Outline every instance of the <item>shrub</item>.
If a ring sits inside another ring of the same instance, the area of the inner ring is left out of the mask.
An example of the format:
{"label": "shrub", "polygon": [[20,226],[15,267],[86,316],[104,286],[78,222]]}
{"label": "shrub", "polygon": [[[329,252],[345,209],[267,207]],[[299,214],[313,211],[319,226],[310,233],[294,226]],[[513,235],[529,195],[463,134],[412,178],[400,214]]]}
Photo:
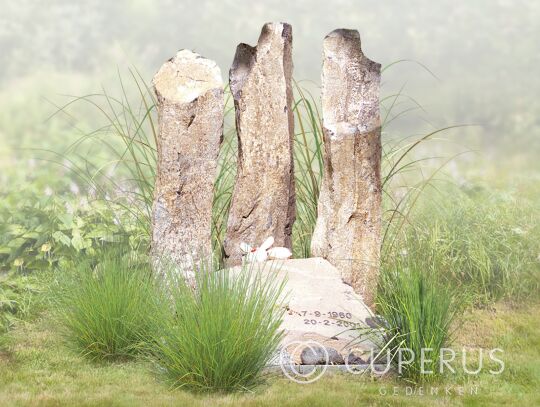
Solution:
{"label": "shrub", "polygon": [[279,302],[285,286],[272,273],[264,274],[260,271],[243,269],[239,272],[225,270],[215,271],[203,264],[196,274],[196,290],[181,279],[175,279],[169,272],[168,289],[173,305],[163,309],[154,333],[150,348],[151,355],[158,367],[175,387],[182,387],[197,391],[210,391],[225,392],[249,389],[258,383],[263,369],[275,352],[281,338],[280,324],[283,312]]}
{"label": "shrub", "polygon": [[82,256],[92,256],[106,245],[116,245],[121,241],[128,243],[133,247],[140,247],[144,248],[148,246],[148,238],[128,210],[119,204],[102,200],[89,200],[83,196],[52,195],[48,196],[34,187],[26,185],[5,194],[0,193],[0,270],[8,270],[29,272],[34,271],[45,271],[58,266],[64,267],[69,262],[77,263]]}
{"label": "shrub", "polygon": [[[456,316],[459,308],[459,297],[456,292],[440,283],[433,269],[426,267],[424,262],[413,260],[396,261],[392,266],[383,269],[380,281],[380,286],[378,294],[378,310],[386,322],[388,331],[387,336],[393,363],[399,364],[399,352],[403,352],[400,359],[407,360],[412,356],[405,348],[415,353],[413,363],[407,365],[403,364],[400,374],[405,378],[417,381],[427,381],[437,376],[439,372],[439,361],[440,349],[450,342],[450,327]],[[432,352],[426,353],[424,371],[434,371],[429,375],[422,374],[421,357],[422,348],[430,348]]]}
{"label": "shrub", "polygon": [[122,248],[112,248],[99,253],[97,265],[93,265],[88,261],[83,262],[71,272],[66,270],[66,274],[59,279],[55,297],[59,319],[65,328],[68,339],[77,349],[87,356],[96,359],[108,359],[132,357],[144,348],[144,340],[151,326],[151,321],[156,312],[159,295],[150,270],[145,262],[139,262],[135,256]]}

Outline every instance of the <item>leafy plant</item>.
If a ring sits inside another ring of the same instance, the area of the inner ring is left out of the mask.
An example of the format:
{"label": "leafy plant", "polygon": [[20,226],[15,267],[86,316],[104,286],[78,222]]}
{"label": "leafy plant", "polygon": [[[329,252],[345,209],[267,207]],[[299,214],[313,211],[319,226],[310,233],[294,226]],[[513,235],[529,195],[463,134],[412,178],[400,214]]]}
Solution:
{"label": "leafy plant", "polygon": [[79,195],[69,196],[40,194],[31,188],[11,192],[5,195],[0,203],[0,261],[4,270],[32,271],[49,269],[54,266],[76,260],[84,253],[91,256],[98,250],[106,246],[120,242],[129,243],[134,247],[147,245],[147,236],[139,229],[139,225],[122,206],[108,204],[100,200],[89,200]]}
{"label": "leafy plant", "polygon": [[165,307],[157,320],[150,348],[151,355],[158,367],[175,387],[184,387],[192,390],[225,392],[249,389],[260,381],[262,370],[273,355],[281,338],[280,326],[283,309],[279,305],[285,282],[277,280],[274,273],[265,273],[261,270],[244,268],[237,272],[229,270],[214,271],[209,264],[203,263],[196,274],[194,288],[172,272],[167,273],[167,291],[174,305]]}
{"label": "leafy plant", "polygon": [[131,357],[140,352],[144,347],[144,342],[156,313],[160,296],[155,284],[155,280],[147,264],[147,259],[137,258],[134,253],[122,248],[110,248],[98,253],[98,263],[94,265],[88,260],[82,262],[73,270],[63,270],[55,288],[55,302],[57,314],[70,342],[84,355],[94,359],[109,359]]}

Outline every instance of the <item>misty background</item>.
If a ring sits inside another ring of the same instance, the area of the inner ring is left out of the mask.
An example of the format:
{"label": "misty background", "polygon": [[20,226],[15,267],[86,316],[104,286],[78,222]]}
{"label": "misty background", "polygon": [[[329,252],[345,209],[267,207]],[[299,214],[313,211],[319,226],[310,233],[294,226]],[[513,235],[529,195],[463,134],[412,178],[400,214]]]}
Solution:
{"label": "misty background", "polygon": [[[398,60],[409,60],[390,66],[383,74],[383,97],[401,91],[423,107],[411,110],[384,131],[402,138],[450,125],[473,124],[477,126],[454,130],[444,135],[450,143],[428,145],[435,155],[460,148],[476,151],[462,160],[500,168],[539,168],[540,130],[539,76],[540,2],[521,0],[434,1],[422,0],[381,2],[367,1],[211,1],[133,0],[76,2],[67,0],[37,1],[1,1],[0,24],[0,154],[1,168],[18,167],[21,172],[32,170],[35,163],[28,164],[29,148],[60,150],[81,131],[90,131],[98,126],[92,113],[82,110],[76,115],[51,115],[68,100],[66,96],[119,90],[119,76],[127,77],[129,68],[136,67],[148,83],[161,64],[182,48],[189,48],[217,62],[226,81],[237,43],[256,44],[262,25],[268,21],[286,21],[293,26],[294,77],[316,94],[320,79],[322,40],[334,28],[354,28],[360,31],[365,55],[387,67]],[[403,104],[402,111],[415,106]],[[8,182],[6,171],[1,178]]]}

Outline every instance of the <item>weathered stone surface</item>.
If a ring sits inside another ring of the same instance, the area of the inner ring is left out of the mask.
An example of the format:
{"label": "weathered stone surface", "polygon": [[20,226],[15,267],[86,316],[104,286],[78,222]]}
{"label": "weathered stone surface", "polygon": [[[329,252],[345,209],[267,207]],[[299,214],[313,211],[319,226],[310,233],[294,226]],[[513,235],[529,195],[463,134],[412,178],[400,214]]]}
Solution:
{"label": "weathered stone surface", "polygon": [[[333,348],[346,360],[351,352],[358,354],[377,348],[383,337],[377,331],[373,331],[368,328],[365,322],[367,318],[373,317],[372,313],[350,286],[344,283],[338,270],[327,261],[321,258],[311,258],[307,259],[294,259],[251,264],[250,267],[257,267],[261,273],[274,273],[277,278],[286,280],[283,300],[286,309],[281,327],[285,333],[281,344],[294,363],[301,364],[301,353],[308,346],[324,346],[330,353]],[[333,364],[342,359],[333,354],[332,358]],[[231,272],[240,272],[241,267],[234,267]],[[363,343],[358,343],[361,338]]]}
{"label": "weathered stone surface", "polygon": [[380,168],[381,152],[379,99],[380,77],[380,65],[368,59],[362,52],[359,33],[355,30],[338,29],[332,32],[323,40],[322,106],[324,141],[324,174],[318,206],[318,217],[312,241],[312,255],[325,258],[340,270],[343,280],[361,294],[366,305],[373,306],[379,269],[381,237],[381,189]]}
{"label": "weathered stone surface", "polygon": [[335,349],[330,347],[314,346],[308,346],[303,349],[300,356],[302,365],[307,365],[340,365],[345,364],[343,356]]}
{"label": "weathered stone surface", "polygon": [[199,255],[211,255],[211,218],[214,182],[216,174],[218,152],[222,136],[224,101],[221,73],[216,63],[188,50],[181,50],[171,59],[163,65],[152,80],[158,103],[159,134],[157,142],[158,154],[158,165],[152,216],[152,251],[154,256],[165,257],[173,261],[188,274]]}
{"label": "weathered stone surface", "polygon": [[295,218],[295,193],[292,149],[294,132],[292,86],[292,30],[290,25],[283,23],[266,23],[263,28],[256,47],[241,43],[237,48],[230,74],[230,86],[234,98],[239,151],[237,178],[233,194],[224,246],[228,264],[232,265],[241,264],[241,254],[240,245],[242,241],[257,247],[269,236],[274,236],[276,246],[291,248],[291,238],[292,228]]}
{"label": "weathered stone surface", "polygon": [[354,352],[351,351],[347,357],[347,359],[346,360],[348,365],[361,365],[366,364],[369,362],[368,361],[359,356]]}

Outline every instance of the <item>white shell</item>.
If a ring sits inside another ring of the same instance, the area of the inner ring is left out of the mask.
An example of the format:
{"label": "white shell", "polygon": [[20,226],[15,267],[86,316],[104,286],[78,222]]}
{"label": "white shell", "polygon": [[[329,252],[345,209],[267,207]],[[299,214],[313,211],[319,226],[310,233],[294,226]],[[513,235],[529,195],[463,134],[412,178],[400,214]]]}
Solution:
{"label": "white shell", "polygon": [[247,253],[243,256],[243,260],[245,263],[262,262],[266,261],[268,257],[266,250],[261,250],[259,247],[256,251]]}
{"label": "white shell", "polygon": [[255,254],[255,261],[258,262],[262,262],[266,261],[268,257],[267,252],[268,251],[261,249],[263,248],[259,248],[255,251],[254,256]]}
{"label": "white shell", "polygon": [[270,236],[261,244],[260,249],[267,251],[265,250],[267,250],[273,245],[274,241],[274,237],[272,236]]}
{"label": "white shell", "polygon": [[268,256],[268,258],[272,259],[276,259],[283,260],[288,259],[292,257],[292,253],[288,248],[282,247],[272,247],[274,248],[270,248],[267,252]]}
{"label": "white shell", "polygon": [[252,246],[244,242],[240,243],[240,248],[244,254],[243,259],[244,263],[261,262],[266,261],[269,257],[272,259],[286,259],[291,258],[292,254],[289,249],[282,247],[271,248],[274,242],[274,237],[270,235],[255,251]]}

